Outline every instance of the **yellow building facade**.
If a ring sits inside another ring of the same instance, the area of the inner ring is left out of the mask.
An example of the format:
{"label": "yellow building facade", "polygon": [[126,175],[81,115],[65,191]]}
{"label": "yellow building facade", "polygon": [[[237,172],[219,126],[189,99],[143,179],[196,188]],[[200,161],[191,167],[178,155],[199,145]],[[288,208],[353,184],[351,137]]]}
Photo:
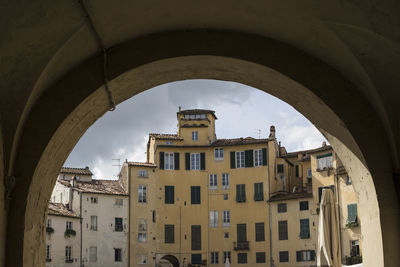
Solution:
{"label": "yellow building facade", "polygon": [[[313,167],[313,151],[289,153],[275,140],[275,128],[271,125],[269,137],[264,139],[245,138],[229,139],[217,139],[215,131],[216,112],[209,110],[180,110],[177,114],[178,127],[177,134],[150,134],[147,149],[147,162],[124,162],[119,178],[130,193],[130,266],[223,266],[228,259],[230,266],[272,266],[306,266],[315,265],[316,232],[318,220],[316,196],[313,180],[315,171]],[[286,211],[282,212],[283,204],[286,204]],[[303,260],[299,261],[299,250]]]}

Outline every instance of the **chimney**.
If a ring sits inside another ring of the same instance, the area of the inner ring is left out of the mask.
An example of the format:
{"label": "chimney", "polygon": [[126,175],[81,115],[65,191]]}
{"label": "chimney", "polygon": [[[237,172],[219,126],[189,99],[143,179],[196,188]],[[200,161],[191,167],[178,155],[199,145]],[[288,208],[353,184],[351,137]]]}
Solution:
{"label": "chimney", "polygon": [[275,138],[275,126],[271,125],[270,128],[270,133],[269,138]]}
{"label": "chimney", "polygon": [[179,106],[179,112],[181,112],[181,106]]}
{"label": "chimney", "polygon": [[322,143],[322,147],[326,147],[327,146],[326,141],[323,141]]}
{"label": "chimney", "polygon": [[85,169],[88,170],[89,170],[89,166],[85,166]]}

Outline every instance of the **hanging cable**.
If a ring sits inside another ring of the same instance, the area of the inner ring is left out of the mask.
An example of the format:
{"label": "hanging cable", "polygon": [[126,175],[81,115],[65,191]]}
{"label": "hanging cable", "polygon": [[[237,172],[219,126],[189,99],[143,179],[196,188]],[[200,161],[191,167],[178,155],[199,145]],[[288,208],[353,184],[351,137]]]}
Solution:
{"label": "hanging cable", "polygon": [[107,50],[103,43],[103,42],[95,27],[91,18],[83,2],[83,0],[78,0],[78,2],[84,14],[86,21],[87,25],[88,25],[90,30],[93,34],[96,39],[97,42],[100,50],[103,54],[103,73],[104,85],[109,101],[110,107],[109,111],[111,111],[115,110],[115,103],[111,92],[109,88],[107,71],[108,57]]}

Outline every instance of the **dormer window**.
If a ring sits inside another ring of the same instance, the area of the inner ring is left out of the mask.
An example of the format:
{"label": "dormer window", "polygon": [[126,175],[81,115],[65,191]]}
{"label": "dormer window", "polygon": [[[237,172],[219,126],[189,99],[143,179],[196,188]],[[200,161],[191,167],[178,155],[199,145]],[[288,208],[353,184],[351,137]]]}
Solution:
{"label": "dormer window", "polygon": [[192,134],[192,140],[196,140],[194,141],[198,140],[198,132],[197,131],[193,131]]}

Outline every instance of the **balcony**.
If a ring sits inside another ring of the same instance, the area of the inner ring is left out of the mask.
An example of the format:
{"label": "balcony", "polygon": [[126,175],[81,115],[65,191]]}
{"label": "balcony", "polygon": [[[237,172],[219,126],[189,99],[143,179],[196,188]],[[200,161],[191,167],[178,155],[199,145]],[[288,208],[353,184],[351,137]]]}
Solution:
{"label": "balcony", "polygon": [[234,248],[235,251],[244,250],[249,250],[249,241],[239,241],[237,242],[233,242]]}

